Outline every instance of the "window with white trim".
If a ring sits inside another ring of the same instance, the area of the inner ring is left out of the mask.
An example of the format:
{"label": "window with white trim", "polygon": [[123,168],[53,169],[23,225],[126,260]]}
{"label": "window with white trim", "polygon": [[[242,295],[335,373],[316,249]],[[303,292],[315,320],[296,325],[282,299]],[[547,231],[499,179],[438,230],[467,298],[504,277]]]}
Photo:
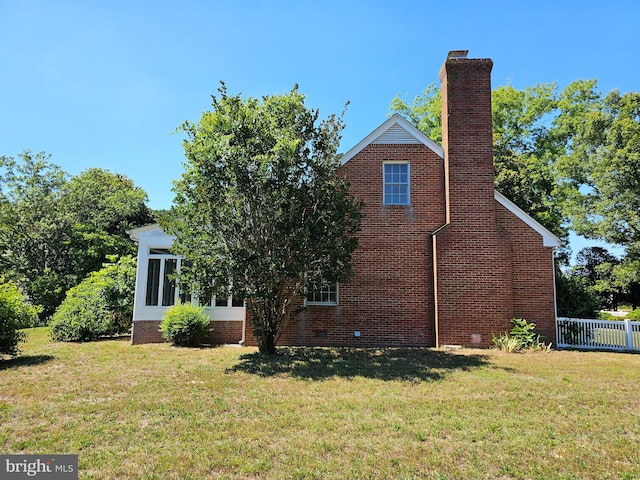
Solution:
{"label": "window with white trim", "polygon": [[145,302],[145,306],[159,306],[166,307],[174,305],[178,300],[182,303],[194,303],[206,307],[244,307],[244,299],[231,296],[216,296],[205,298],[198,298],[185,291],[181,292],[172,276],[180,271],[181,266],[187,262],[179,256],[173,255],[168,249],[156,248],[150,248],[149,252]]}
{"label": "window with white trim", "polygon": [[213,306],[214,307],[244,307],[244,299],[231,296],[226,297],[224,296],[219,296],[215,295],[213,301],[208,300],[205,306],[209,307]]}
{"label": "window with white trim", "polygon": [[179,294],[175,280],[170,277],[174,274],[178,272],[180,267],[180,257],[171,254],[168,249],[161,249],[151,248],[149,252],[145,301],[145,306],[171,306],[175,304]]}
{"label": "window with white trim", "polygon": [[325,285],[318,287],[313,286],[309,288],[305,300],[305,305],[338,305],[338,283],[333,284]]}
{"label": "window with white trim", "polygon": [[219,295],[214,295],[213,297],[209,297],[205,299],[199,299],[199,304],[208,307],[219,308],[223,308],[244,307],[244,298],[240,297],[229,296]]}
{"label": "window with white trim", "polygon": [[383,204],[390,205],[410,205],[410,166],[409,162],[383,162]]}

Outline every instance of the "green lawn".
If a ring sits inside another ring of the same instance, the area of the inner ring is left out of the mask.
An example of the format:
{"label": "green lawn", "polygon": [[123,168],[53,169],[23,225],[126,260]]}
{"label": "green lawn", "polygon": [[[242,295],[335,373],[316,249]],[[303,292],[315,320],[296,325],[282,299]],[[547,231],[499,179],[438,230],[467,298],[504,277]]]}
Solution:
{"label": "green lawn", "polygon": [[176,349],[165,344],[131,346],[126,339],[80,344],[50,343],[45,329],[31,330],[21,358],[0,362],[0,453],[78,453],[81,478],[114,479],[300,478],[463,479],[510,478],[623,479],[640,478],[640,355],[596,352],[553,352],[545,354],[511,354],[479,350],[448,352],[425,349],[285,349],[275,358],[262,358],[251,348]]}

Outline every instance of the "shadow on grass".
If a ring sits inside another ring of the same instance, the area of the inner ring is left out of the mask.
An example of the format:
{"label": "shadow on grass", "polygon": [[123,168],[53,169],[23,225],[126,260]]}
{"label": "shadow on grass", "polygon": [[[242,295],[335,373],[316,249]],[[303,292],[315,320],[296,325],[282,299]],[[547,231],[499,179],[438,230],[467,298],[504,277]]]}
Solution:
{"label": "shadow on grass", "polygon": [[473,354],[459,354],[424,348],[361,348],[339,347],[279,347],[277,355],[263,355],[257,352],[241,355],[239,363],[227,372],[242,372],[267,377],[282,375],[311,380],[324,380],[335,376],[346,378],[361,377],[384,380],[424,381],[436,381],[442,379],[452,372],[458,370],[464,371],[488,365],[488,356]]}
{"label": "shadow on grass", "polygon": [[18,367],[39,365],[45,363],[54,359],[56,357],[49,355],[26,355],[24,356],[17,356],[19,357],[4,360],[0,360],[0,370],[4,370]]}

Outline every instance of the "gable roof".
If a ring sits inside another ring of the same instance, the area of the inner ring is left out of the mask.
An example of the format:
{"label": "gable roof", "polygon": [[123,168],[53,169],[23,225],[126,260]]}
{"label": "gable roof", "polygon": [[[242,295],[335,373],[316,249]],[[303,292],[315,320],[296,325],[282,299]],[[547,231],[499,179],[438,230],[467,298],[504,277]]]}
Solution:
{"label": "gable roof", "polygon": [[361,141],[347,152],[341,159],[342,165],[346,163],[363,149],[370,144],[422,144],[426,146],[440,157],[444,159],[444,152],[443,148],[432,140],[399,114],[395,113]]}
{"label": "gable roof", "polygon": [[[444,149],[399,114],[395,113],[357,144],[344,154],[341,160],[342,166],[370,144],[422,144],[426,146],[444,160]],[[562,245],[561,240],[497,190],[493,190],[495,199],[509,211],[542,236],[544,247],[558,247]]]}

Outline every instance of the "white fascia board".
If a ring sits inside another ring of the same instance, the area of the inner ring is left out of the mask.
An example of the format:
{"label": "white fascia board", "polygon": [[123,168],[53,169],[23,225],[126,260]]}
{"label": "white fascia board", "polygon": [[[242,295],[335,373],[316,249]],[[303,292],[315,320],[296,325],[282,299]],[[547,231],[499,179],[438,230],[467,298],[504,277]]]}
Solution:
{"label": "white fascia board", "polygon": [[147,244],[159,247],[171,246],[176,237],[169,235],[163,231],[159,224],[155,223],[127,231],[126,232],[134,242]]}
{"label": "white fascia board", "polygon": [[159,223],[154,223],[128,230],[126,232],[133,241],[139,241],[141,235],[142,235],[146,232],[151,231],[156,229],[160,229]]}
{"label": "white fascia board", "polygon": [[561,240],[510,200],[502,194],[496,190],[494,190],[494,196],[496,200],[508,210],[525,223],[542,236],[543,240],[543,246],[548,247],[559,247],[563,244]]}
{"label": "white fascia board", "polygon": [[418,140],[418,142],[425,145],[440,157],[444,159],[444,152],[443,148],[428,137],[400,115],[394,114],[367,136],[345,154],[341,159],[342,165],[346,163],[358,153],[380,136],[391,127],[395,125],[399,125]]}

